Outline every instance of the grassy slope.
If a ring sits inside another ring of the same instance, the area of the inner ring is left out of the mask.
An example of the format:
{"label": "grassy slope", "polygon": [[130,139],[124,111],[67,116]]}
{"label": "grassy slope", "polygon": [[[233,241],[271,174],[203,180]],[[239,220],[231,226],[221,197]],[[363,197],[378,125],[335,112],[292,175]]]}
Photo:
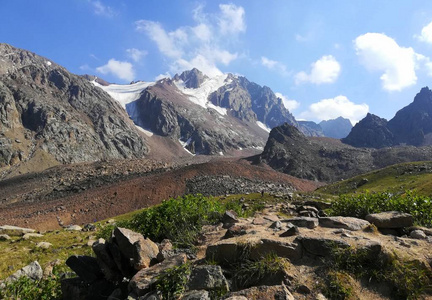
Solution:
{"label": "grassy slope", "polygon": [[[432,192],[432,161],[426,162],[418,162],[399,164],[391,166],[342,181],[338,182],[320,188],[315,192],[326,194],[344,194],[358,192],[364,192],[367,190],[373,192],[381,192],[388,191],[396,193],[408,190],[416,189],[419,195],[431,196]],[[364,179],[368,179],[366,183],[362,184],[360,183],[365,182]]]}

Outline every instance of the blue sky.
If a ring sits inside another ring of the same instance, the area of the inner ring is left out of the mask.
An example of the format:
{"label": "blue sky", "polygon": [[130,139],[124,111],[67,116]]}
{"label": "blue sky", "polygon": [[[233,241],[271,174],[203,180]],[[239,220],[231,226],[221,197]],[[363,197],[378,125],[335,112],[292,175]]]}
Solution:
{"label": "blue sky", "polygon": [[127,83],[133,80],[150,81],[195,67],[210,75],[227,72],[243,75],[261,85],[267,85],[284,98],[286,105],[297,118],[317,121],[343,116],[356,122],[368,112],[390,119],[396,111],[410,103],[422,86],[432,86],[432,1],[426,0],[386,0],[292,1],[274,0],[216,1],[118,0],[114,1],[76,0],[12,1],[0,0],[3,15],[0,19],[0,41],[35,52],[64,66],[75,74],[94,74],[111,82]]}

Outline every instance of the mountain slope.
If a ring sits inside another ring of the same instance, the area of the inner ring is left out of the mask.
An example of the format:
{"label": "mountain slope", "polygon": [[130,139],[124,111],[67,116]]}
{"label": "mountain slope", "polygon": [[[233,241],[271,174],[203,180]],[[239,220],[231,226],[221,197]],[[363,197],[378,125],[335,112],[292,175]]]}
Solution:
{"label": "mountain slope", "polygon": [[36,168],[44,168],[58,164],[116,158],[122,158],[143,157],[148,151],[146,144],[138,130],[133,126],[124,110],[107,94],[79,76],[70,73],[62,67],[44,58],[25,50],[18,49],[6,44],[0,44],[0,158],[0,171],[9,172],[32,164]]}
{"label": "mountain slope", "polygon": [[376,116],[369,114],[355,126],[347,137],[343,141],[343,142],[356,147],[369,147],[378,148],[401,145],[411,145],[415,146],[432,145],[432,92],[428,87],[424,87],[415,97],[412,103],[398,111],[394,117],[389,122]]}
{"label": "mountain slope", "polygon": [[322,129],[324,136],[325,136],[338,139],[345,138],[350,132],[353,127],[349,119],[346,119],[342,117],[337,117],[339,118],[328,120],[324,120],[319,123],[319,124]]}
{"label": "mountain slope", "polygon": [[327,182],[333,182],[338,180],[345,179],[376,169],[398,163],[414,161],[419,161],[432,160],[432,147],[414,147],[410,146],[402,147],[394,147],[378,149],[362,148],[357,148],[344,144],[339,141],[329,138],[307,138],[296,128],[288,124],[284,124],[271,130],[269,138],[262,154],[257,157],[257,163],[264,163],[276,170],[299,178]]}

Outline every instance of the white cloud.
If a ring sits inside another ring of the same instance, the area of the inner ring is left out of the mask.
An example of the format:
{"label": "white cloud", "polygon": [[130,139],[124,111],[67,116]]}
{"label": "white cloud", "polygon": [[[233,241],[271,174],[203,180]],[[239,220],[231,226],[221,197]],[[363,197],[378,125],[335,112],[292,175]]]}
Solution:
{"label": "white cloud", "polygon": [[246,25],[244,19],[245,12],[242,6],[238,7],[233,4],[220,4],[219,7],[221,11],[221,15],[220,15],[218,24],[220,28],[222,34],[235,34],[246,31]]}
{"label": "white cloud", "polygon": [[158,81],[162,79],[169,78],[167,79],[171,78],[171,75],[167,72],[164,74],[159,74],[159,75],[155,77],[155,81]]}
{"label": "white cloud", "polygon": [[329,99],[324,99],[318,102],[314,103],[309,106],[308,110],[301,113],[299,117],[306,119],[311,119],[320,121],[325,120],[334,119],[340,116],[350,119],[351,123],[355,124],[360,120],[367,114],[369,110],[369,106],[365,103],[361,104],[356,104],[348,99],[346,96],[340,95],[336,97]]}
{"label": "white cloud", "polygon": [[419,62],[425,62],[429,59],[424,56],[418,54],[410,47],[402,47],[397,44],[395,40],[381,33],[367,33],[358,37],[354,41],[357,53],[360,58],[362,64],[370,71],[378,71],[382,72],[381,79],[383,88],[388,91],[400,91],[405,88],[414,85],[417,81],[416,70],[419,66]]}
{"label": "white cloud", "polygon": [[265,67],[271,70],[277,71],[278,72],[282,75],[286,75],[288,74],[286,66],[282,63],[274,60],[272,60],[264,56],[262,56],[261,59],[261,64]]}
{"label": "white cloud", "polygon": [[319,85],[325,83],[334,83],[340,75],[341,67],[337,60],[331,55],[325,55],[315,62],[311,64],[311,71],[308,75],[305,71],[300,72],[295,75],[295,81],[297,85],[302,83],[309,82]]}
{"label": "white cloud", "polygon": [[432,44],[432,22],[429,23],[429,24],[422,28],[421,34],[418,36],[419,35],[415,35],[416,38],[421,41],[427,43]]}
{"label": "white cloud", "polygon": [[92,70],[88,64],[83,64],[85,65],[82,65],[78,68],[83,71],[87,71]]}
{"label": "white cloud", "polygon": [[208,75],[221,74],[218,65],[228,65],[239,57],[238,53],[229,50],[234,41],[229,37],[233,37],[239,33],[246,30],[246,26],[244,22],[244,8],[231,4],[226,5],[219,5],[220,11],[214,14],[203,14],[203,5],[200,5],[192,11],[193,17],[196,24],[192,26],[182,26],[168,32],[160,23],[147,20],[140,20],[135,23],[137,31],[145,33],[149,38],[155,42],[160,52],[169,64],[169,71],[173,73],[178,73],[191,68],[195,67]]}
{"label": "white cloud", "polygon": [[114,59],[110,59],[107,64],[106,64],[95,69],[99,72],[103,74],[112,74],[119,78],[123,80],[130,81],[134,79],[135,75],[132,64],[128,62],[126,62],[118,61]]}
{"label": "white cloud", "polygon": [[92,1],[91,3],[93,7],[94,11],[95,14],[98,15],[108,17],[113,17],[115,14],[114,10],[110,7],[109,6],[105,6],[101,1]]}
{"label": "white cloud", "polygon": [[131,49],[127,49],[126,51],[129,57],[135,62],[139,62],[142,58],[148,54],[148,52],[144,50],[140,50],[135,48],[129,48]]}
{"label": "white cloud", "polygon": [[300,106],[300,104],[298,101],[294,100],[288,99],[288,97],[280,93],[277,93],[276,91],[275,95],[279,98],[282,99],[283,105],[284,103],[285,108],[287,108],[290,112],[294,110]]}

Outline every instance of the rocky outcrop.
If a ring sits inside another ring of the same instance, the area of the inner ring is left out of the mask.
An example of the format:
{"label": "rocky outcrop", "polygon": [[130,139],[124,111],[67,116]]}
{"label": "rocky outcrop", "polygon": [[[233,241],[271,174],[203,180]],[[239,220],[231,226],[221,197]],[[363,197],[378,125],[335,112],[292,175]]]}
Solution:
{"label": "rocky outcrop", "polygon": [[375,115],[368,113],[366,117],[356,124],[352,129],[348,136],[341,140],[345,143],[357,147],[380,148],[394,146],[394,134],[388,129],[386,120]]}
{"label": "rocky outcrop", "polygon": [[82,77],[72,74],[62,67],[44,58],[30,52],[12,47],[6,44],[0,44],[0,55],[2,62],[0,69],[0,168],[7,168],[24,164],[31,164],[32,160],[37,160],[38,168],[48,167],[60,163],[68,163],[115,158],[131,158],[144,156],[148,150],[145,142],[124,111],[109,95],[94,86]]}
{"label": "rocky outcrop", "polygon": [[[346,145],[334,140],[307,138],[296,128],[288,124],[283,125],[275,128],[270,133],[269,138],[262,154],[256,159],[256,163],[266,163],[274,169],[296,177],[327,182],[331,182],[352,177],[375,169],[402,162],[432,160],[432,147],[427,147],[417,148],[412,146],[375,149],[361,148],[357,148]],[[375,119],[371,114],[368,118]],[[352,132],[356,131],[354,126]]]}
{"label": "rocky outcrop", "polygon": [[370,214],[366,216],[366,220],[373,224],[379,228],[396,228],[409,227],[413,225],[413,218],[411,214],[394,211],[389,212],[384,212],[380,213]]}
{"label": "rocky outcrop", "polygon": [[173,80],[177,81],[178,80],[182,80],[187,88],[199,88],[206,78],[207,79],[209,78],[208,77],[202,73],[202,72],[195,68],[191,70],[185,71],[180,74],[180,75],[176,74],[173,78]]}
{"label": "rocky outcrop", "polygon": [[394,117],[388,123],[386,120],[373,115],[369,114],[355,126],[347,137],[341,141],[356,147],[365,147],[378,148],[402,145],[408,145],[419,146],[432,144],[431,136],[432,132],[432,92],[428,87],[424,87],[415,97],[412,103],[398,111]]}
{"label": "rocky outcrop", "polygon": [[328,120],[324,120],[319,123],[320,126],[324,135],[324,136],[339,139],[347,137],[353,127],[349,119],[348,119],[341,117],[337,117],[339,118]]}

